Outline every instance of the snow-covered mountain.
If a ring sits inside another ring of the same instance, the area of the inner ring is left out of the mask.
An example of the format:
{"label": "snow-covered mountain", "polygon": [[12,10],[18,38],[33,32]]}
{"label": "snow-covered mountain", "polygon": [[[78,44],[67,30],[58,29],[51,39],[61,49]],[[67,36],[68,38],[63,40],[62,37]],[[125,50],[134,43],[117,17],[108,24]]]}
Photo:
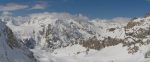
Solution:
{"label": "snow-covered mountain", "polygon": [[[74,16],[69,14],[59,13],[61,14],[53,13],[44,13],[40,14],[33,14],[29,16],[25,17],[13,17],[7,16],[1,17],[2,20],[7,23],[8,26],[12,29],[14,33],[17,37],[19,39],[24,40],[31,39],[35,41],[36,45],[43,47],[41,48],[45,47],[56,48],[66,46],[72,43],[79,42],[82,40],[86,40],[95,36],[96,37],[100,40],[105,38],[103,37],[107,37],[109,36],[113,38],[117,37],[118,38],[124,38],[124,31],[122,27],[123,27],[123,25],[116,23],[107,23],[104,21],[97,21],[95,20],[91,21],[86,17],[81,15],[77,16]],[[110,31],[111,29],[115,31]]]}
{"label": "snow-covered mountain", "polygon": [[36,61],[34,57],[32,52],[29,51],[27,47],[24,46],[22,42],[17,40],[13,34],[12,30],[6,26],[3,22],[0,21],[0,62],[35,62]]}
{"label": "snow-covered mountain", "polygon": [[130,21],[126,24],[114,22],[109,22],[105,20],[97,19],[92,19],[92,20],[87,17],[80,15],[73,15],[66,13],[40,13],[36,14],[32,14],[28,16],[19,17],[11,16],[1,16],[0,18],[6,25],[12,29],[12,31],[17,39],[18,40],[23,41],[24,44],[33,52],[36,59],[42,62],[147,62],[150,60],[148,57],[150,56],[149,53],[150,48],[149,50],[150,44],[149,46],[150,40],[150,17],[148,16],[139,18],[135,18]]}

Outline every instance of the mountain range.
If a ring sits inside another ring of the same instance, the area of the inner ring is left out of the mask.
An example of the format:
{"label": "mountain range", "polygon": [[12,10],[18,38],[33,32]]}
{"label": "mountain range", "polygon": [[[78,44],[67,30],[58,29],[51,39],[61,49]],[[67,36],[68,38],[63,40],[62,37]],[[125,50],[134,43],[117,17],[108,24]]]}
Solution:
{"label": "mountain range", "polygon": [[150,44],[149,46],[150,40],[150,15],[148,14],[147,14],[143,17],[133,18],[128,21],[122,20],[120,21],[126,21],[124,22],[118,22],[118,19],[114,21],[110,21],[103,19],[91,19],[85,16],[81,15],[73,15],[66,13],[39,13],[37,14],[31,14],[27,16],[0,16],[0,21],[1,19],[0,26],[0,62],[149,62],[150,60]]}

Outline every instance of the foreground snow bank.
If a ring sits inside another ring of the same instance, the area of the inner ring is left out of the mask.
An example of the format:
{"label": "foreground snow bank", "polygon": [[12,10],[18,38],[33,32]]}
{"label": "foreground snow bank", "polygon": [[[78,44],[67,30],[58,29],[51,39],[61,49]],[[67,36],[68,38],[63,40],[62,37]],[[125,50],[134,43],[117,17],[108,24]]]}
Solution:
{"label": "foreground snow bank", "polygon": [[145,47],[142,47],[141,51],[138,52],[134,54],[128,54],[127,48],[126,47],[122,47],[122,45],[120,44],[115,46],[105,48],[99,51],[94,50],[90,49],[87,53],[87,49],[79,45],[75,45],[67,47],[54,50],[54,51],[55,52],[51,53],[48,51],[43,50],[39,49],[36,49],[38,48],[31,50],[33,51],[36,58],[39,59],[40,62],[149,62],[150,60],[150,59],[145,59],[144,56],[145,51],[143,50],[149,46]]}

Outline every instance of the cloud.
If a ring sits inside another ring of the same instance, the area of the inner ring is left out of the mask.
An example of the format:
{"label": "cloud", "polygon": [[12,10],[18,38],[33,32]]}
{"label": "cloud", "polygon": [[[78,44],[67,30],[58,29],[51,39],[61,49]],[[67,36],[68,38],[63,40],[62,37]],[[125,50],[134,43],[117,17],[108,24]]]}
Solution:
{"label": "cloud", "polygon": [[14,11],[24,9],[30,7],[28,5],[24,5],[13,3],[9,3],[5,5],[0,5],[0,11]]}
{"label": "cloud", "polygon": [[129,22],[131,18],[125,17],[116,17],[107,21],[110,22],[123,24],[127,24],[128,22],[128,20]]}
{"label": "cloud", "polygon": [[2,14],[3,15],[12,15],[12,13],[7,11],[3,11]]}
{"label": "cloud", "polygon": [[27,16],[29,16],[33,18],[40,17],[40,18],[44,17],[48,17],[53,19],[66,20],[74,20],[79,22],[80,21],[89,21],[89,18],[80,14],[71,14],[67,12],[43,12],[41,13],[32,13]]}
{"label": "cloud", "polygon": [[48,17],[46,16],[50,17],[49,16],[53,19],[67,20],[74,19],[72,20],[81,21],[103,21],[107,23],[118,23],[124,25],[125,25],[129,22],[131,18],[125,17],[117,17],[110,19],[92,19],[88,17],[81,14],[72,14],[65,12],[45,12],[41,13],[35,13],[29,14],[29,16],[34,18],[35,17]]}
{"label": "cloud", "polygon": [[36,4],[30,9],[43,9],[47,8],[47,5],[43,4]]}
{"label": "cloud", "polygon": [[91,21],[102,21],[108,23],[118,23],[116,24],[126,25],[131,19],[132,18],[124,17],[115,17],[111,19],[100,19],[98,18]]}
{"label": "cloud", "polygon": [[46,9],[48,5],[47,6],[47,2],[42,1],[38,1],[31,9]]}

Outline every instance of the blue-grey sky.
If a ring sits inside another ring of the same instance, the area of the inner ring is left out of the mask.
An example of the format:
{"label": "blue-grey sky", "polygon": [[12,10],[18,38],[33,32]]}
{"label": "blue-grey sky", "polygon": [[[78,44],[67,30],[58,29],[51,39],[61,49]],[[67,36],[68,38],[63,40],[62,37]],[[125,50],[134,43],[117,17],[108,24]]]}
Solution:
{"label": "blue-grey sky", "polygon": [[2,14],[6,14],[17,15],[21,16],[33,13],[46,12],[65,12],[73,14],[82,14],[89,17],[96,18],[106,18],[123,17],[131,17],[142,16],[146,13],[150,12],[150,0],[0,0],[0,13]]}

